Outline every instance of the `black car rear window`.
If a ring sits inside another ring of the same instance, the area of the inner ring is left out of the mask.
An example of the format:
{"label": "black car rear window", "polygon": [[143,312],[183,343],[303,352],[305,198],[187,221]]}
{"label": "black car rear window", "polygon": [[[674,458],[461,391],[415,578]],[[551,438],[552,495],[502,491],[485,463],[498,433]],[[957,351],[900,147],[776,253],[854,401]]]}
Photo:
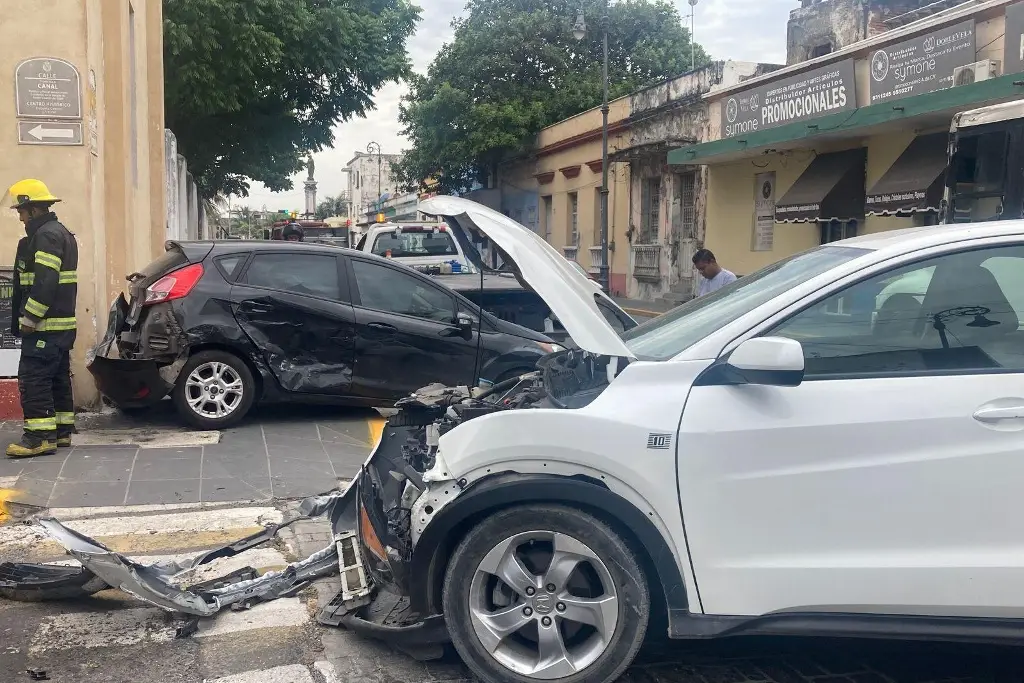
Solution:
{"label": "black car rear window", "polygon": [[227,280],[232,282],[236,280],[248,254],[240,253],[242,254],[232,254],[220,257],[216,259],[216,263],[222,274]]}

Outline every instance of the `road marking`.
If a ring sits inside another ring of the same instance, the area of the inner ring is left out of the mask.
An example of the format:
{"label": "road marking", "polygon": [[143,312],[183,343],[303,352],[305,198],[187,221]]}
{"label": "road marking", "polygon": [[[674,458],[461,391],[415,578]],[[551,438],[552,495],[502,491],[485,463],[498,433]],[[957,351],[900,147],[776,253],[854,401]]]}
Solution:
{"label": "road marking", "polygon": [[[158,608],[137,608],[131,609],[65,613],[45,617],[33,637],[28,651],[33,654],[61,650],[132,646],[140,644],[169,642],[175,639],[176,623],[173,616]],[[282,598],[277,600],[257,605],[245,612],[224,611],[208,619],[201,620],[195,638],[206,638],[264,629],[302,627],[311,620],[309,611],[299,598]]]}
{"label": "road marking", "polygon": [[369,441],[371,448],[376,446],[381,439],[383,431],[387,421],[385,417],[374,417],[366,419],[369,433]]}
{"label": "road marking", "polygon": [[[134,555],[151,555],[173,549],[180,552],[220,546],[261,531],[266,524],[277,524],[283,520],[283,513],[271,507],[236,508],[200,510],[166,514],[61,520],[69,527],[92,538],[114,551]],[[58,558],[66,554],[63,547],[51,539],[39,525],[12,525],[0,527],[0,557],[17,557],[22,560],[45,561]]]}
{"label": "road marking", "polygon": [[[268,669],[246,672],[212,680],[206,683],[314,683],[309,671],[304,665],[288,665]],[[332,683],[330,678],[327,683]]]}
{"label": "road marking", "polygon": [[16,502],[20,494],[16,489],[4,487],[4,484],[12,485],[14,483],[5,481],[0,483],[0,525],[9,519],[10,513],[7,506],[7,501]]}
{"label": "road marking", "polygon": [[95,429],[81,432],[74,437],[74,445],[79,446],[102,446],[133,445],[143,449],[156,448],[194,447],[218,444],[222,434],[218,431],[183,431],[179,429],[166,429],[141,431],[137,429]]}

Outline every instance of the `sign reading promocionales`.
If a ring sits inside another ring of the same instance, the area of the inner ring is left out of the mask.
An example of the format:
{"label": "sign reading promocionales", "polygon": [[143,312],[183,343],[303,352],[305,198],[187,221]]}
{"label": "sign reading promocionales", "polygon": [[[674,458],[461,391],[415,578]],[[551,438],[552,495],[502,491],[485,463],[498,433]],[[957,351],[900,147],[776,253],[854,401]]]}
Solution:
{"label": "sign reading promocionales", "polygon": [[729,97],[722,102],[722,139],[849,110],[856,108],[854,59],[849,59],[784,79],[759,86]]}

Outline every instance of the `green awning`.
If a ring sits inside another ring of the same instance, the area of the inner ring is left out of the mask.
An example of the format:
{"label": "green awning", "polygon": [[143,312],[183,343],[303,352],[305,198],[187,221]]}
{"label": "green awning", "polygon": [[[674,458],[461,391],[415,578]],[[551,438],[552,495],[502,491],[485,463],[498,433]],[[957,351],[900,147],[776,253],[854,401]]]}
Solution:
{"label": "green awning", "polygon": [[859,129],[904,121],[912,127],[910,119],[947,112],[953,113],[1024,96],[1024,81],[1018,73],[996,78],[860,108],[852,112],[843,112],[752,133],[675,149],[668,153],[668,163],[672,165],[696,165],[723,162],[782,145],[829,136],[834,137],[854,137]]}

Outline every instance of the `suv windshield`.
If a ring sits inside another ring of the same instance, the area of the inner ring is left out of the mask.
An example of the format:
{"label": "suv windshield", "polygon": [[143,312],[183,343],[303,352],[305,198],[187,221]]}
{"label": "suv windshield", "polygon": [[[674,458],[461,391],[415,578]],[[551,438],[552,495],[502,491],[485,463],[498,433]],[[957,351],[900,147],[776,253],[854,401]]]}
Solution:
{"label": "suv windshield", "polygon": [[677,355],[716,330],[738,319],[762,304],[794,287],[839,265],[867,253],[867,249],[833,246],[821,246],[770,265],[749,276],[743,277],[710,294],[690,301],[621,335],[629,349],[641,360],[666,360]]}
{"label": "suv windshield", "polygon": [[455,244],[450,234],[446,232],[440,232],[434,233],[429,231],[417,232],[395,232],[382,233],[376,237],[372,250],[373,254],[384,256],[390,250],[392,258],[407,257],[440,256],[454,256],[458,255]]}

